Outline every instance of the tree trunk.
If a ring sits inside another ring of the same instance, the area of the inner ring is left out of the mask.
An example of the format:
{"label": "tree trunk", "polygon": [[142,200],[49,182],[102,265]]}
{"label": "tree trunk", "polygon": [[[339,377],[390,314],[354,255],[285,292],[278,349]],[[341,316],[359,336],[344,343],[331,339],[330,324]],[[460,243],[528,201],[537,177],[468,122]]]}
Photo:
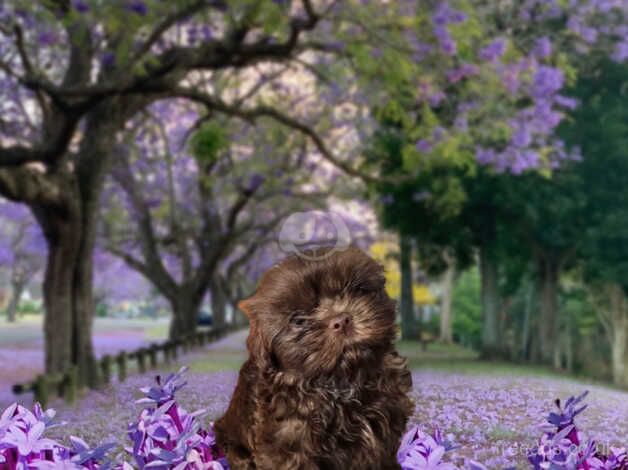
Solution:
{"label": "tree trunk", "polygon": [[442,285],[441,311],[440,318],[440,341],[449,344],[453,342],[452,320],[453,321],[452,311],[453,289],[456,270],[455,266],[453,262],[448,261],[448,267],[444,275]]}
{"label": "tree trunk", "polygon": [[557,303],[559,270],[557,262],[551,258],[541,258],[538,262],[539,267],[540,299],[539,309],[540,313],[539,329],[538,333],[541,343],[541,358],[544,363],[551,364],[556,368],[560,368],[560,357],[556,352],[558,345],[558,324]]}
{"label": "tree trunk", "polygon": [[12,323],[16,322],[16,314],[25,286],[24,282],[18,282],[12,281],[12,289],[11,298],[8,306],[6,312],[7,318],[7,322]]}
{"label": "tree trunk", "polygon": [[490,252],[489,247],[485,245],[480,247],[480,265],[481,287],[481,295],[483,314],[482,347],[482,356],[486,358],[496,358],[499,354],[499,303],[498,276],[498,267],[495,259]]}
{"label": "tree trunk", "polygon": [[624,386],[628,386],[628,312],[626,308],[626,301],[625,294],[621,286],[613,285],[609,290],[612,325],[612,342],[611,346],[612,354],[612,366],[613,382],[617,385]]}
{"label": "tree trunk", "polygon": [[50,373],[64,372],[73,364],[73,348],[75,344],[73,340],[74,280],[75,269],[77,262],[77,247],[80,242],[80,226],[78,214],[78,208],[76,204],[68,204],[65,213],[45,208],[34,208],[33,211],[41,225],[47,241],[48,254],[43,287],[43,291],[45,310],[44,327],[45,345],[45,370]]}
{"label": "tree trunk", "polygon": [[175,298],[170,300],[170,302],[173,312],[173,316],[171,321],[169,335],[170,339],[178,339],[186,336],[195,333],[197,328],[198,314],[203,299],[196,299],[185,290],[181,290]]}
{"label": "tree trunk", "polygon": [[213,327],[220,330],[226,326],[226,307],[227,299],[223,288],[222,287],[220,279],[213,279],[210,285],[211,297],[212,313]]}
{"label": "tree trunk", "polygon": [[501,299],[498,316],[498,350],[500,356],[512,360],[514,356],[513,357],[515,346],[514,331],[509,326],[509,313],[513,300],[513,296],[509,295]]}
{"label": "tree trunk", "polygon": [[412,284],[413,284],[412,273],[412,241],[410,237],[406,235],[400,235],[400,260],[401,282],[401,292],[400,305],[402,338],[405,339],[417,339],[419,334],[415,319],[414,310],[414,304]]}
{"label": "tree trunk", "polygon": [[530,339],[531,323],[532,309],[534,304],[533,300],[534,296],[534,283],[529,283],[528,289],[525,297],[524,314],[521,337],[520,350],[518,356],[519,360],[525,361],[530,359],[531,349]]}
{"label": "tree trunk", "polygon": [[94,355],[92,343],[92,329],[94,305],[93,298],[93,261],[100,197],[117,131],[124,121],[118,103],[114,102],[97,107],[87,116],[84,136],[75,165],[74,171],[68,171],[66,167],[57,169],[58,174],[52,174],[65,197],[56,207],[33,205],[32,210],[41,226],[48,245],[48,257],[44,285],[44,303],[46,308],[45,327],[46,372],[63,372],[73,365],[78,366],[80,383],[92,386],[98,385],[97,369],[94,365]]}

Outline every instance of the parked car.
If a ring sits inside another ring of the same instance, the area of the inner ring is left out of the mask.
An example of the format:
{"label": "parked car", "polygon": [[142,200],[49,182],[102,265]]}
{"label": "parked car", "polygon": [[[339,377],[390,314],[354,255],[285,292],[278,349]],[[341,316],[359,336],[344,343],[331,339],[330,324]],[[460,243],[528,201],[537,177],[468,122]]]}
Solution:
{"label": "parked car", "polygon": [[197,319],[197,326],[212,326],[213,324],[213,319],[211,313],[207,311],[203,310],[198,312]]}

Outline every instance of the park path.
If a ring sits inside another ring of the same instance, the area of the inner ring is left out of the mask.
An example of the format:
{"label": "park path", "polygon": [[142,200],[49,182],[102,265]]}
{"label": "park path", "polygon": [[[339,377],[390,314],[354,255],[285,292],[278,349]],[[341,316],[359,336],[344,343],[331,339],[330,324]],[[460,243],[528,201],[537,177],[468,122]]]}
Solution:
{"label": "park path", "polygon": [[[0,408],[4,408],[13,402],[20,399],[12,393],[11,388],[13,384],[30,382],[44,370],[44,347],[42,333],[42,327],[41,322],[29,320],[7,325],[4,321],[0,326]],[[155,322],[146,322],[119,320],[105,320],[97,319],[95,323],[93,342],[95,353],[97,357],[107,354],[115,354],[123,350],[133,350],[146,345],[159,338],[152,333],[157,329],[157,335],[167,330],[165,326]],[[24,399],[29,400],[28,395]]]}
{"label": "park path", "polygon": [[[625,444],[628,439],[628,394],[602,385],[579,381],[572,378],[541,374],[535,369],[520,369],[490,364],[463,362],[459,367],[452,361],[447,367],[426,365],[413,369],[415,413],[411,420],[429,431],[437,427],[453,438],[461,446],[448,457],[457,463],[468,457],[483,462],[490,468],[503,468],[509,466],[525,468],[525,450],[535,447],[540,433],[538,426],[553,406],[553,400],[590,390],[589,409],[579,417],[577,422],[586,435],[599,441],[602,446]],[[181,357],[181,363],[191,366],[187,376],[187,385],[178,394],[178,400],[187,410],[207,409],[207,420],[217,419],[226,409],[237,379],[237,370],[246,356],[244,343],[247,332],[241,331],[228,336],[200,351]],[[113,440],[120,441],[127,424],[137,416],[138,408],[133,402],[141,396],[138,388],[151,383],[155,375],[169,371],[161,370],[133,376],[123,383],[103,391],[91,391],[75,406],[71,408],[60,402],[52,404],[58,411],[59,418],[68,423],[57,431],[59,437],[75,434],[85,437],[91,443]]]}

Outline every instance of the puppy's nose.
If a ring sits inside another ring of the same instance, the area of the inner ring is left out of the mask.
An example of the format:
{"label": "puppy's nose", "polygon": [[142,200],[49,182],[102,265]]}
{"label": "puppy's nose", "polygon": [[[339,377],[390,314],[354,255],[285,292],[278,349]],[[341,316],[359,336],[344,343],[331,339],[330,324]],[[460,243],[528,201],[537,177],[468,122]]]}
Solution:
{"label": "puppy's nose", "polygon": [[331,319],[330,324],[330,328],[335,331],[340,332],[347,334],[351,331],[353,324],[352,318],[348,313],[343,313],[338,315]]}

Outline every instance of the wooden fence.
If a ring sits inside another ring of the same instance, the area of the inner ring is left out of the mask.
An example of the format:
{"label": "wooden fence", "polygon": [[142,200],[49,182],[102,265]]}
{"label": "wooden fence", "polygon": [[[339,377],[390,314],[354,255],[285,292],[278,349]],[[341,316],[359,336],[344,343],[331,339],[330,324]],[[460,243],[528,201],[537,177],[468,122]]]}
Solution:
{"label": "wooden fence", "polygon": [[[242,326],[229,326],[220,330],[214,329],[206,331],[200,331],[188,336],[175,340],[169,340],[160,344],[154,343],[131,352],[122,351],[115,356],[105,355],[95,362],[97,380],[95,386],[100,387],[110,384],[114,372],[117,376],[119,382],[123,382],[128,375],[130,362],[136,361],[138,373],[143,373],[150,369],[157,368],[161,359],[162,364],[167,365],[174,363],[177,359],[180,353],[185,353],[202,347],[219,339],[228,333],[236,330]],[[63,373],[53,374],[41,374],[31,383],[13,385],[13,393],[18,394],[33,392],[35,401],[45,406],[51,396],[60,396],[68,403],[72,403],[76,400],[78,392],[81,387],[78,370],[75,366]]]}

